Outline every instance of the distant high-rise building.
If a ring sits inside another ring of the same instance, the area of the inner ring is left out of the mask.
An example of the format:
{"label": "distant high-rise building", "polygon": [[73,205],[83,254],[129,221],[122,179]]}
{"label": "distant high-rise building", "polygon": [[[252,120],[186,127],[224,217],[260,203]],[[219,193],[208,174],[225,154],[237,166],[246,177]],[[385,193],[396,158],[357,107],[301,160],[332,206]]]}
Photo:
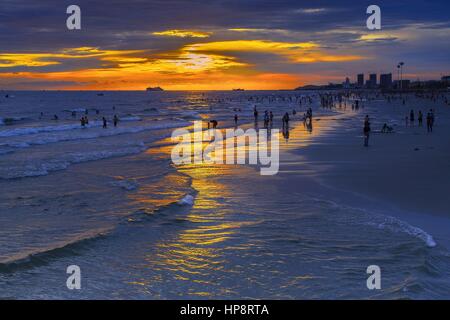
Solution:
{"label": "distant high-rise building", "polygon": [[377,74],[370,74],[369,79],[370,87],[372,88],[376,88],[377,84]]}
{"label": "distant high-rise building", "polygon": [[357,83],[358,87],[364,87],[364,74],[358,74],[357,77]]}
{"label": "distant high-rise building", "polygon": [[381,74],[380,77],[380,87],[383,88],[391,88],[392,86],[392,74],[390,73],[388,74]]}

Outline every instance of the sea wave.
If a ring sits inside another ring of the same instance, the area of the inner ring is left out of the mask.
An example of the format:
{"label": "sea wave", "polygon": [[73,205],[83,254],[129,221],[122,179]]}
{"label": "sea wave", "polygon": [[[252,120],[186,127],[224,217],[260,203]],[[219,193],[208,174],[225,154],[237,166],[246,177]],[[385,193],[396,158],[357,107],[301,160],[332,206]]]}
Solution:
{"label": "sea wave", "polygon": [[179,201],[178,202],[179,205],[186,205],[190,206],[194,205],[195,197],[189,194],[185,196]]}
{"label": "sea wave", "polygon": [[136,190],[139,186],[138,182],[134,179],[117,179],[117,181],[115,181],[111,182],[111,185],[114,186],[121,188],[127,191],[131,191]]}
{"label": "sea wave", "polygon": [[[67,124],[51,126],[33,127],[29,127],[19,128],[4,130],[0,131],[0,137],[10,137],[35,134],[46,132],[66,131],[69,130],[79,130],[84,129],[78,124],[74,124],[70,123],[72,124]],[[103,124],[99,121],[94,121],[85,127],[88,128],[98,127]]]}
{"label": "sea wave", "polygon": [[[144,131],[168,129],[184,126],[190,124],[187,122],[173,122],[157,123],[148,123],[137,126],[126,126],[110,129],[88,129],[90,128],[80,129],[79,125],[71,128],[62,126],[57,129],[47,131],[40,131],[32,132],[37,128],[22,128],[23,130],[30,129],[27,137],[18,137],[16,133],[8,130],[12,135],[8,142],[0,144],[2,147],[19,148],[27,148],[36,145],[42,145],[60,142],[108,137],[118,135],[143,132]],[[0,137],[4,137],[7,136],[5,132],[0,131]],[[16,137],[16,141],[12,140]],[[77,130],[75,131],[68,131],[70,130]]]}
{"label": "sea wave", "polygon": [[29,120],[31,120],[25,117],[10,117],[6,118],[0,117],[0,125],[14,125],[14,124]]}
{"label": "sea wave", "polygon": [[412,236],[420,239],[425,242],[426,246],[431,248],[436,246],[437,244],[431,235],[419,228],[411,225],[405,222],[394,217],[388,216],[383,216],[381,221],[367,222],[367,224],[381,229],[385,229],[389,230],[393,232],[400,232],[408,234]]}
{"label": "sea wave", "polygon": [[92,243],[99,240],[104,239],[114,233],[120,236],[125,236],[133,233],[129,231],[130,226],[136,223],[143,223],[147,221],[153,221],[158,216],[165,221],[168,215],[173,218],[172,212],[187,212],[185,207],[190,206],[188,203],[180,205],[183,200],[188,199],[189,204],[194,201],[194,196],[188,194],[178,201],[164,205],[153,211],[159,215],[149,215],[148,213],[140,211],[133,212],[131,215],[127,216],[127,220],[119,220],[115,225],[82,232],[64,240],[55,242],[49,245],[17,253],[10,256],[0,257],[0,273],[10,273],[25,269],[31,269],[47,263],[52,260],[76,254],[80,250],[84,250],[92,247]]}
{"label": "sea wave", "polygon": [[353,214],[346,217],[340,215],[340,219],[347,219],[347,222],[350,222],[358,224],[365,225],[381,229],[388,230],[395,233],[404,233],[419,239],[424,242],[427,247],[431,248],[437,245],[432,235],[429,234],[420,228],[410,225],[410,224],[395,217],[387,215],[382,213],[370,211],[363,208],[352,207],[347,205],[339,204],[330,200],[312,197],[310,198],[318,204],[322,203],[329,207]]}
{"label": "sea wave", "polygon": [[14,272],[20,269],[32,268],[48,262],[49,260],[58,258],[62,256],[71,255],[75,253],[75,250],[92,241],[105,237],[114,228],[104,228],[104,229],[88,231],[77,235],[69,239],[53,243],[52,245],[41,248],[36,248],[29,251],[20,252],[12,256],[6,257],[0,260],[0,272],[6,273],[10,272]]}
{"label": "sea wave", "polygon": [[148,148],[143,144],[139,144],[134,146],[109,150],[97,151],[77,152],[64,154],[61,158],[55,159],[51,159],[47,161],[39,161],[35,163],[31,162],[21,166],[9,166],[0,168],[0,179],[15,179],[48,175],[50,172],[63,170],[67,169],[70,165],[86,162],[106,159],[109,158],[118,157],[140,153]]}

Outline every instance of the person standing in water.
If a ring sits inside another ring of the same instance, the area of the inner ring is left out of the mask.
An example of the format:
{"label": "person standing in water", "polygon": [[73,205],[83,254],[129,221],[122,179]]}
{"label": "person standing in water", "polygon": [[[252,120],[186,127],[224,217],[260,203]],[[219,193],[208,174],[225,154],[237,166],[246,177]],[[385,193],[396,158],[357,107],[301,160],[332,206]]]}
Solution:
{"label": "person standing in water", "polygon": [[434,120],[434,113],[433,109],[430,109],[430,132],[433,132]]}
{"label": "person standing in water", "polygon": [[421,111],[419,111],[418,114],[418,123],[421,128],[423,124],[423,115]]}
{"label": "person standing in water", "polygon": [[410,112],[410,120],[411,126],[414,126],[415,116],[414,112],[412,109]]}
{"label": "person standing in water", "polygon": [[269,114],[267,110],[265,111],[264,120],[264,128],[268,128],[270,119],[269,118]]}
{"label": "person standing in water", "polygon": [[106,129],[107,127],[107,121],[105,117],[102,118],[103,122],[103,128]]}
{"label": "person standing in water", "polygon": [[369,146],[369,137],[371,129],[370,128],[370,120],[368,115],[366,115],[364,123],[363,134],[364,132],[364,146],[367,147]]}
{"label": "person standing in water", "polygon": [[432,109],[431,108],[427,115],[427,131],[432,133],[433,132],[434,118],[434,114]]}
{"label": "person standing in water", "polygon": [[235,113],[234,118],[235,125],[237,128],[238,124],[238,115],[236,114]]}
{"label": "person standing in water", "polygon": [[114,115],[113,121],[114,125],[114,127],[117,127],[119,119],[118,119],[117,115]]}
{"label": "person standing in water", "polygon": [[282,119],[283,129],[286,128],[288,129],[289,127],[289,114],[286,112],[283,117]]}

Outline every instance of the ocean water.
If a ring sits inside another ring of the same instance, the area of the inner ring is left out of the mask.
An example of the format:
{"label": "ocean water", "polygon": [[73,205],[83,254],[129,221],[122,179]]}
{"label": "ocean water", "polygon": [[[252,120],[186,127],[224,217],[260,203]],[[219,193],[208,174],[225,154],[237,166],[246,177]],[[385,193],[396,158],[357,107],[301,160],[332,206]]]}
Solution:
{"label": "ocean water", "polygon": [[[447,298],[450,291],[450,257],[448,251],[435,243],[431,234],[386,214],[348,205],[330,196],[334,192],[316,181],[321,169],[291,151],[319,143],[343,122],[352,122],[356,113],[348,109],[326,110],[319,108],[318,96],[312,92],[158,92],[14,92],[0,99],[0,298],[17,299],[202,299],[214,298],[235,299],[324,299],[377,298],[381,299],[424,298]],[[311,105],[316,116],[313,132],[309,132],[302,124],[299,116],[294,117],[289,139],[281,139],[281,172],[274,176],[261,176],[257,167],[232,165],[194,165],[174,166],[170,160],[171,143],[169,137],[175,128],[190,127],[194,120],[217,119],[220,127],[232,126],[233,115],[238,112],[242,126],[253,126],[253,105],[258,107],[261,119],[264,109],[273,110],[278,127],[282,115],[295,109],[300,115]],[[366,267],[373,264],[383,266],[382,291],[369,291],[366,286]],[[66,288],[66,268],[71,265],[79,265],[82,273],[82,289],[73,291]],[[111,120],[116,113],[121,120],[117,128],[102,129],[101,117]],[[77,119],[86,114],[91,122],[83,129]],[[313,97],[312,103],[298,103],[301,95]]]}

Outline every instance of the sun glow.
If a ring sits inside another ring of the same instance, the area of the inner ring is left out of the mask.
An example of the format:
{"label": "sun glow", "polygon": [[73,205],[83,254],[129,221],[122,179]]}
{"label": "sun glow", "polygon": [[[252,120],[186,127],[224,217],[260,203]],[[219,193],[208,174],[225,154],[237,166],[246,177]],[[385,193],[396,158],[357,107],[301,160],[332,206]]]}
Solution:
{"label": "sun glow", "polygon": [[151,34],[158,36],[178,37],[183,38],[206,38],[210,37],[212,33],[210,32],[191,31],[189,30],[180,30],[174,29],[176,30],[169,30],[158,32],[154,32]]}
{"label": "sun glow", "polygon": [[[302,83],[300,75],[276,72],[261,71],[260,66],[252,61],[252,55],[274,55],[285,65],[306,64],[325,62],[343,62],[363,59],[359,55],[330,54],[323,50],[316,42],[284,42],[265,40],[228,40],[226,41],[196,42],[181,45],[178,49],[167,51],[158,51],[150,48],[146,50],[109,50],[93,47],[65,48],[55,52],[25,53],[0,53],[0,67],[10,68],[11,72],[0,72],[0,81],[10,83],[22,79],[21,83],[67,83],[58,89],[91,90],[120,90],[145,89],[153,78],[166,89],[179,90],[216,90],[243,87],[247,89],[279,89],[296,87]],[[93,67],[82,68],[88,58]],[[48,67],[59,65],[57,70],[48,70]],[[15,67],[26,68],[17,71]],[[71,67],[63,68],[70,63]],[[171,33],[180,35],[184,33]]]}

